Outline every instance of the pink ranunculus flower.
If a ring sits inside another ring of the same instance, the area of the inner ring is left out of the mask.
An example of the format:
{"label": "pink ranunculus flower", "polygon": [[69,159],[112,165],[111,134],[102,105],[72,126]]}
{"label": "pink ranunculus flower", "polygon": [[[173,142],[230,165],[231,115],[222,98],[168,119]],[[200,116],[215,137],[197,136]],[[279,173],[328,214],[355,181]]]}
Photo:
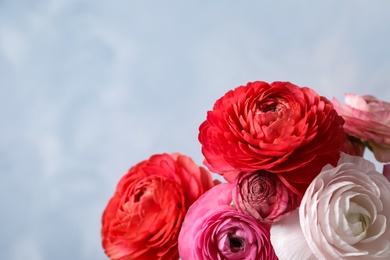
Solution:
{"label": "pink ranunculus flower", "polygon": [[233,201],[238,210],[253,217],[259,221],[271,224],[279,220],[283,217],[287,216],[299,206],[300,201],[300,197],[286,187],[276,174],[269,173],[265,171],[258,171],[251,173],[241,173],[236,180],[233,190]]}
{"label": "pink ranunculus flower", "polygon": [[390,103],[379,100],[375,97],[370,95],[364,95],[362,96],[354,94],[347,94],[345,97],[345,105],[341,105],[336,98],[333,98],[333,103],[336,110],[345,120],[344,128],[346,133],[359,139],[367,144],[368,148],[372,150],[376,159],[380,162],[390,162]]}
{"label": "pink ranunculus flower", "polygon": [[269,225],[257,221],[251,217],[238,211],[235,207],[231,205],[233,184],[223,183],[214,187],[199,198],[190,208],[186,216],[179,235],[179,250],[180,258],[184,260],[226,259],[237,259],[258,260],[262,259],[273,260],[277,259],[269,239]]}
{"label": "pink ranunculus flower", "polygon": [[[311,183],[303,197],[299,210],[299,219],[293,214],[274,224],[271,229],[271,240],[280,259],[290,259],[280,257],[299,252],[302,256],[296,255],[299,259],[303,259],[303,254],[309,255],[313,254],[319,259],[390,259],[390,209],[388,205],[390,198],[390,184],[384,176],[375,170],[375,165],[361,157],[342,154],[337,167],[325,166],[322,171]],[[295,238],[304,237],[307,243],[290,244],[282,238],[287,234]]]}

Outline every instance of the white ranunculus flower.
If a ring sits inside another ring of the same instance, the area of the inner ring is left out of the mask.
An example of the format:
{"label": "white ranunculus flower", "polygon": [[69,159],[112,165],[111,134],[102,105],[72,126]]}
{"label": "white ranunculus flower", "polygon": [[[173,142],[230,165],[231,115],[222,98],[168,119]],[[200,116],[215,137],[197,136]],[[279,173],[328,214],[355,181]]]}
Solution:
{"label": "white ranunculus flower", "polygon": [[[299,218],[294,214],[271,226],[271,241],[279,259],[312,259],[312,253],[319,259],[390,259],[390,221],[390,183],[383,175],[375,170],[375,165],[363,158],[342,154],[337,167],[325,166],[320,174],[315,178],[306,191],[302,200],[299,210]],[[284,242],[282,237],[305,238],[306,243],[292,241]]]}
{"label": "white ranunculus flower", "polygon": [[337,167],[326,166],[310,185],[304,195],[299,211],[300,226],[312,252],[320,259],[346,259],[361,258],[365,259],[378,258],[390,258],[390,227],[386,226],[390,219],[390,184],[384,176],[375,170],[375,165],[361,157],[356,157],[343,154]]}

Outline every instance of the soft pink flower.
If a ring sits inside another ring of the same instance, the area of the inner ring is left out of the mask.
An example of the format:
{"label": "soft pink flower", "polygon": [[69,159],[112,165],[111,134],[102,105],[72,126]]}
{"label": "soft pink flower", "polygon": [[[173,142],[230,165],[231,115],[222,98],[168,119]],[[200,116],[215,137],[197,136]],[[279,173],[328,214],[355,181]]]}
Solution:
{"label": "soft pink flower", "polygon": [[[334,167],[327,165],[313,181],[306,191],[299,208],[299,219],[293,214],[274,224],[271,229],[271,240],[279,259],[292,259],[280,257],[298,253],[296,259],[304,259],[303,255],[313,254],[320,259],[390,259],[390,209],[388,205],[390,198],[390,184],[383,175],[375,170],[375,165],[361,157],[342,154],[338,166]],[[290,243],[282,238],[287,235],[296,238],[304,237],[307,243]]]}
{"label": "soft pink flower", "polygon": [[376,159],[380,162],[390,162],[390,103],[379,100],[373,96],[369,95],[360,96],[355,94],[347,94],[345,97],[345,105],[341,105],[335,97],[333,100],[334,106],[337,111],[345,120],[344,128],[346,133],[357,138],[366,143],[369,148],[373,151]]}
{"label": "soft pink flower", "polygon": [[238,212],[236,208],[230,205],[232,201],[232,191],[233,185],[228,183],[223,183],[214,187],[199,198],[190,208],[185,218],[179,237],[179,250],[180,258],[184,260],[228,259],[237,259],[258,260],[262,259],[273,260],[277,259],[269,239],[269,225],[264,224],[259,222],[245,214]]}
{"label": "soft pink flower", "polygon": [[258,171],[251,173],[242,173],[236,180],[233,190],[233,200],[238,210],[249,215],[262,222],[268,223],[270,224],[279,220],[283,217],[287,216],[299,206],[300,199],[298,195],[287,188],[276,174],[269,173],[265,171]]}
{"label": "soft pink flower", "polygon": [[202,152],[205,158],[204,164],[213,172],[222,174],[228,182],[233,183],[237,175],[243,172],[250,172],[262,170],[278,174],[282,181],[292,190],[301,196],[310,183],[326,164],[336,165],[345,140],[345,133],[342,126],[344,122],[334,109],[332,103],[324,97],[320,96],[312,89],[305,87],[300,87],[289,82],[274,82],[270,84],[259,81],[249,83],[245,86],[240,86],[228,92],[214,103],[213,110],[208,111],[206,120],[199,127],[199,140],[202,145]]}

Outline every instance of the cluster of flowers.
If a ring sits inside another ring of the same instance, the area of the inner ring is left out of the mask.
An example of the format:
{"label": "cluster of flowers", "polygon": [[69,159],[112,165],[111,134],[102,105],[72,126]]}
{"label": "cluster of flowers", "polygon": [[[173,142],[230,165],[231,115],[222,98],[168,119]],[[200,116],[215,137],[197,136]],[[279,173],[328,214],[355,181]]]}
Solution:
{"label": "cluster of flowers", "polygon": [[216,101],[212,110],[208,111],[206,120],[200,125],[198,138],[202,146],[205,166],[212,172],[221,174],[227,182],[213,181],[211,174],[206,168],[196,165],[191,158],[180,154],[157,154],[131,168],[118,183],[115,193],[104,210],[102,221],[102,245],[108,257],[115,259],[240,259],[352,259],[390,258],[390,228],[387,224],[390,220],[390,184],[386,176],[390,175],[390,169],[386,164],[382,173],[376,171],[374,164],[362,157],[366,147],[372,151],[377,161],[384,163],[390,162],[390,104],[370,96],[346,95],[344,106],[335,99],[329,100],[307,87],[300,87],[288,82],[278,82],[270,83],[255,81],[230,91]]}

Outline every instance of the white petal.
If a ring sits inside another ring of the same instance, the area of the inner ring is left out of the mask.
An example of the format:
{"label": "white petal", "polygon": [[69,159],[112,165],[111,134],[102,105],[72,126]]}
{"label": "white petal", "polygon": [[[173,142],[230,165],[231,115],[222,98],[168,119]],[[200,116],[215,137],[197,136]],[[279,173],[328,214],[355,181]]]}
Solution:
{"label": "white petal", "polygon": [[275,223],[271,227],[271,242],[274,248],[276,254],[280,260],[288,259],[289,260],[316,260],[315,256],[312,254],[300,227],[298,210],[297,210],[288,216]]}
{"label": "white petal", "polygon": [[338,164],[339,165],[341,165],[345,163],[351,163],[355,165],[351,168],[357,169],[361,172],[364,172],[375,171],[375,165],[371,162],[367,160],[362,160],[362,157],[358,156],[354,156],[343,153],[340,154],[340,158]]}

